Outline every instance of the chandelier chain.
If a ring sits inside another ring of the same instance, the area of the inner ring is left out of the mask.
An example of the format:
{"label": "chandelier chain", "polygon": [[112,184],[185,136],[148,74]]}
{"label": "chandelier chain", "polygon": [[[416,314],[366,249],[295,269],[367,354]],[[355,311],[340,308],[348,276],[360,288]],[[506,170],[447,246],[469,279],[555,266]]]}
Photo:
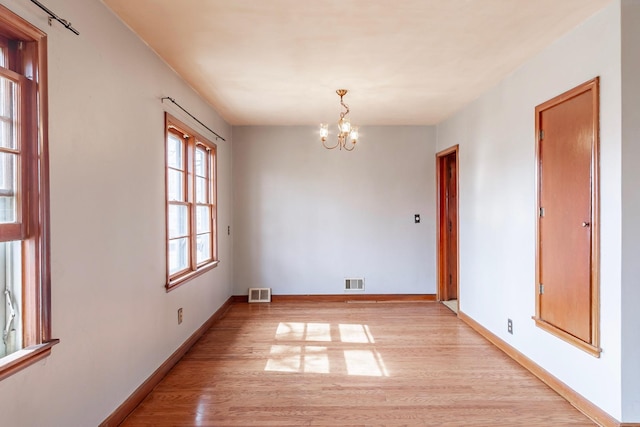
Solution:
{"label": "chandelier chain", "polygon": [[343,95],[340,96],[340,101],[341,105],[345,108],[346,111],[340,113],[340,118],[342,119],[349,114],[350,110],[348,106],[343,100]]}

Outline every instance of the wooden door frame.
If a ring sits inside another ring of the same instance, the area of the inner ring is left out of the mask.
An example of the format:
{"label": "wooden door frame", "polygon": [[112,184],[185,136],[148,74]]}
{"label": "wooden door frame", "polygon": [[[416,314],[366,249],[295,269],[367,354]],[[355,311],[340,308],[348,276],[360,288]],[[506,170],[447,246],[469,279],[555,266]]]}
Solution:
{"label": "wooden door frame", "polygon": [[442,301],[447,293],[446,287],[445,268],[444,264],[446,260],[445,247],[445,242],[446,236],[442,231],[441,226],[443,222],[442,214],[444,210],[444,205],[445,201],[442,197],[444,183],[441,178],[443,161],[447,155],[455,154],[456,168],[456,226],[457,230],[456,235],[456,270],[457,282],[456,280],[458,307],[460,306],[460,286],[459,263],[459,170],[459,145],[455,145],[446,149],[436,153],[436,201],[437,211],[436,218],[437,240],[437,300]]}
{"label": "wooden door frame", "polygon": [[[599,76],[563,93],[535,107],[535,129],[536,151],[535,159],[536,163],[535,173],[536,191],[536,249],[535,306],[536,312],[533,318],[538,327],[572,344],[596,357],[600,356],[600,299],[600,283],[599,279],[600,261],[600,250],[599,237],[600,233],[599,168]],[[593,94],[593,102],[592,107],[593,121],[591,155],[591,252],[590,288],[591,292],[591,325],[590,342],[585,342],[574,336],[545,321],[541,317],[540,280],[540,211],[541,187],[540,183],[541,159],[540,153],[541,145],[541,116],[544,111],[581,94],[591,90]]]}

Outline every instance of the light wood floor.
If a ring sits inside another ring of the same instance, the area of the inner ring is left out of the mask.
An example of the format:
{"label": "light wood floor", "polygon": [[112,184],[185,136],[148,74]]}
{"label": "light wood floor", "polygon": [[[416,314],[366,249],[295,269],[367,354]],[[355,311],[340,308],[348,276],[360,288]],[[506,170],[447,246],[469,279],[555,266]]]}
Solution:
{"label": "light wood floor", "polygon": [[449,309],[438,303],[300,303],[284,302],[267,304],[237,304],[211,328],[125,422],[125,426],[543,426],[594,426],[592,422],[557,394],[463,323]]}

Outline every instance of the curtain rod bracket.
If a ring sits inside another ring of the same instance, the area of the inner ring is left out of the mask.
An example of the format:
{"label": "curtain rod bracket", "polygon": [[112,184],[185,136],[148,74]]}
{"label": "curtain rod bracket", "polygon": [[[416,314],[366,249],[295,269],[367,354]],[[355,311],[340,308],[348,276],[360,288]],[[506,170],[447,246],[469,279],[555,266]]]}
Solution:
{"label": "curtain rod bracket", "polygon": [[52,24],[52,20],[55,20],[62,24],[63,26],[75,34],[80,35],[79,31],[74,28],[70,22],[62,18],[61,18],[41,3],[37,0],[31,0],[31,2],[35,4],[49,15],[48,18],[48,23],[50,27]]}

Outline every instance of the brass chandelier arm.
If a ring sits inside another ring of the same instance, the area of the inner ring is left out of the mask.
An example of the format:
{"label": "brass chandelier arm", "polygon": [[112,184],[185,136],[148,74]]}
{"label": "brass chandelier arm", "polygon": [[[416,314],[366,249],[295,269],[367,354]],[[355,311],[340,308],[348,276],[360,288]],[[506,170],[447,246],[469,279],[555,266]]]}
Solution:
{"label": "brass chandelier arm", "polygon": [[325,148],[329,149],[333,149],[337,148],[340,144],[340,141],[338,141],[335,145],[331,146],[328,146],[326,145],[324,140],[321,140],[322,143]]}

